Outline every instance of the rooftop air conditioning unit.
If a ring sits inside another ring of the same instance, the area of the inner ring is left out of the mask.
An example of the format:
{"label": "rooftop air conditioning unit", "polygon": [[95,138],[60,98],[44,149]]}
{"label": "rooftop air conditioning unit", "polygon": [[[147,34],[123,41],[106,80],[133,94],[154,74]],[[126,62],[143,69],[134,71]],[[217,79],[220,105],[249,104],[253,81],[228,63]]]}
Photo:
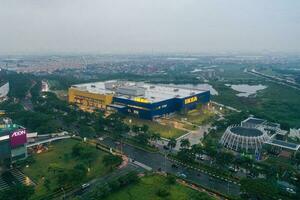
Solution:
{"label": "rooftop air conditioning unit", "polygon": [[175,87],[174,92],[178,92],[179,90],[180,89],[176,88]]}

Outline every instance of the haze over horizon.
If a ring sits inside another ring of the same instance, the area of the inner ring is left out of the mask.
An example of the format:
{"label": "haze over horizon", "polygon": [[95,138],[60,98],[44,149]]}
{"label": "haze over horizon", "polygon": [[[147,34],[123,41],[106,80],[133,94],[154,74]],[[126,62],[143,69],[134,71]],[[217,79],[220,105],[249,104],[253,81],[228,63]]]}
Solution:
{"label": "haze over horizon", "polygon": [[200,1],[196,0],[92,0],[54,0],[50,1],[44,0],[29,0],[25,1],[11,0],[0,0],[0,24],[1,28],[0,39],[0,54],[7,54],[62,53],[141,53],[176,52],[185,53],[216,52],[271,52],[300,53],[300,1],[288,0],[284,1],[280,0],[229,0],[225,1],[221,0]]}

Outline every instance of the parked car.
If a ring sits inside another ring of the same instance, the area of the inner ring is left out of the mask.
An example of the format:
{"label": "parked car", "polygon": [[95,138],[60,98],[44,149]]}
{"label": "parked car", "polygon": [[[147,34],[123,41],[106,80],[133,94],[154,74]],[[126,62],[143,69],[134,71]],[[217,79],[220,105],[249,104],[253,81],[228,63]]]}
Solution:
{"label": "parked car", "polygon": [[181,178],[185,178],[183,179],[188,178],[186,177],[188,176],[183,173],[178,172],[177,175],[178,176]]}
{"label": "parked car", "polygon": [[90,185],[89,183],[86,183],[81,185],[81,189],[85,189],[91,186]]}
{"label": "parked car", "polygon": [[296,194],[296,191],[294,189],[290,188],[286,188],[286,190],[287,192],[292,194]]}

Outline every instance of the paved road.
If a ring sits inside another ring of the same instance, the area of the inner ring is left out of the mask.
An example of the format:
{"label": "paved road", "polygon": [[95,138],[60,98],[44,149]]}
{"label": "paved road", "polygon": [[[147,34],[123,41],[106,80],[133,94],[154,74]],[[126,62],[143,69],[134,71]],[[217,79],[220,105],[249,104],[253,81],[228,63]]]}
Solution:
{"label": "paved road", "polygon": [[135,165],[136,164],[129,163],[127,166],[121,169],[119,169],[109,174],[96,179],[94,179],[87,183],[90,185],[88,188],[84,189],[78,188],[67,194],[65,194],[66,199],[72,199],[72,197],[76,196],[80,198],[80,197],[84,197],[87,192],[91,191],[95,186],[103,184],[115,179],[118,177],[122,176],[132,171],[135,171],[139,173],[145,172],[143,171],[145,170],[140,167]]}
{"label": "paved road", "polygon": [[[239,195],[239,186],[235,184],[211,177],[206,174],[193,169],[188,169],[184,167],[179,166],[178,169],[172,167],[173,162],[168,160],[162,155],[158,153],[150,153],[136,148],[127,144],[123,144],[123,152],[129,157],[152,168],[154,170],[158,170],[160,169],[169,173],[177,174],[178,173],[184,173],[187,177],[186,179],[202,186],[213,189],[222,193],[232,195]],[[119,145],[116,144],[115,141],[110,138],[105,138],[102,142],[106,145],[110,146],[110,147],[119,149]]]}

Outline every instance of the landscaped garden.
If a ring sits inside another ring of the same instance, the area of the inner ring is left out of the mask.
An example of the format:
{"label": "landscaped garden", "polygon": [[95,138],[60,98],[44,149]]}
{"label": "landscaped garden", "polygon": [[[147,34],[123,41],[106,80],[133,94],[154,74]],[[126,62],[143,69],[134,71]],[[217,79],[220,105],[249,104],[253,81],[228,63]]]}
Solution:
{"label": "landscaped garden", "polygon": [[177,138],[186,133],[186,131],[174,128],[172,125],[163,125],[157,122],[153,121],[140,119],[132,117],[128,117],[125,119],[125,123],[129,125],[131,127],[134,125],[140,126],[142,125],[146,125],[149,127],[149,131],[157,133],[162,137],[167,138]]}
{"label": "landscaped garden", "polygon": [[110,172],[113,168],[121,162],[120,158],[99,150],[83,142],[72,139],[67,139],[56,142],[49,145],[49,149],[41,153],[33,155],[33,162],[23,168],[23,172],[36,183],[34,198],[39,197],[40,199],[44,195],[62,190],[61,188],[68,189],[86,182],[96,177],[99,177]]}
{"label": "landscaped garden", "polygon": [[198,200],[204,200],[213,199],[205,193],[199,192],[195,190],[189,188],[178,183],[163,176],[157,175],[146,176],[141,178],[139,182],[128,186],[122,189],[117,192],[115,192],[108,196],[105,200],[141,200],[139,199],[148,200],[159,200],[163,199],[174,200],[185,200],[189,199]]}
{"label": "landscaped garden", "polygon": [[213,121],[215,114],[211,111],[207,109],[203,109],[199,110],[200,109],[194,109],[196,110],[192,110],[185,114],[179,114],[175,115],[175,119],[186,121],[193,124],[198,125],[203,125],[208,123],[212,121]]}

